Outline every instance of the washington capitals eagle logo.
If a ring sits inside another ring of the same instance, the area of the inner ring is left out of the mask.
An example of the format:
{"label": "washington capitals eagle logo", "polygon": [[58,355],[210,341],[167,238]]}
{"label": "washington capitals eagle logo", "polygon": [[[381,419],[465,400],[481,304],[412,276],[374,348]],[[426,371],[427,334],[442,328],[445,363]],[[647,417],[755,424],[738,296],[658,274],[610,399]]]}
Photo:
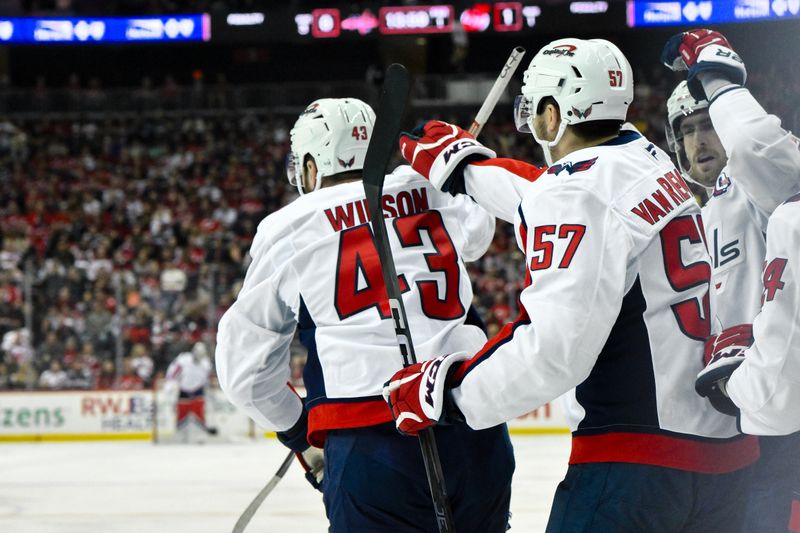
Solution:
{"label": "washington capitals eagle logo", "polygon": [[353,166],[355,158],[354,156],[347,161],[345,161],[339,158],[337,158],[340,165],[345,168],[349,168]]}
{"label": "washington capitals eagle logo", "polygon": [[597,156],[591,159],[578,162],[573,164],[568,162],[562,164],[558,164],[551,166],[546,173],[557,175],[563,170],[567,171],[570,176],[574,173],[588,170],[594,165],[598,158]]}
{"label": "washington capitals eagle logo", "polygon": [[574,107],[571,108],[572,112],[579,118],[583,119],[584,118],[588,118],[590,115],[592,111],[593,105],[591,105],[583,111],[581,111]]}

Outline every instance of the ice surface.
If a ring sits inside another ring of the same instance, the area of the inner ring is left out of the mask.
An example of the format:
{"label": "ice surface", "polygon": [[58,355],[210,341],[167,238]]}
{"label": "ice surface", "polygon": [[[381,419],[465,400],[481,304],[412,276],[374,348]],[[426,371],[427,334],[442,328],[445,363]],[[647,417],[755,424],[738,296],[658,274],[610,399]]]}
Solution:
{"label": "ice surface", "polygon": [[[216,533],[229,532],[239,515],[275,472],[285,456],[285,450],[276,440],[266,439],[254,443],[213,445],[157,446],[147,442],[117,442],[0,444],[0,533]],[[569,452],[569,436],[517,436],[513,438],[517,464],[512,496],[512,531],[543,532],[555,486],[563,477]],[[298,465],[293,465],[286,476],[267,498],[246,531],[254,533],[325,532],[327,527],[321,495],[308,486]]]}

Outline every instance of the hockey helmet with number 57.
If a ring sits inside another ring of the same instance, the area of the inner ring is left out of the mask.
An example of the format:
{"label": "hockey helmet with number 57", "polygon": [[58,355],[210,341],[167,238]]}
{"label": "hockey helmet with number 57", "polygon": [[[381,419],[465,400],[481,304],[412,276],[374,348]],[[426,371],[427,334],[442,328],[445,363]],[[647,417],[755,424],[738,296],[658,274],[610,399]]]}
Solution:
{"label": "hockey helmet with number 57", "polygon": [[[558,144],[567,126],[589,121],[610,120],[625,121],[628,108],[633,99],[633,78],[630,64],[618,47],[609,41],[598,39],[585,40],[573,38],[555,40],[542,48],[531,61],[525,72],[521,92],[515,103],[515,120],[518,131],[530,132],[545,151],[545,156],[549,159],[549,148]],[[549,142],[538,138],[533,127],[533,119],[540,103],[545,97],[552,97],[560,108],[561,124],[554,140]]]}
{"label": "hockey helmet with number 57", "polygon": [[334,175],[339,173],[362,169],[367,149],[375,121],[375,113],[369,105],[356,98],[327,98],[313,101],[300,115],[290,132],[291,147],[287,160],[287,176],[291,185],[296,185],[300,194],[304,194],[303,175],[307,158],[312,157],[316,164],[317,172],[314,190],[319,190],[323,177]]}

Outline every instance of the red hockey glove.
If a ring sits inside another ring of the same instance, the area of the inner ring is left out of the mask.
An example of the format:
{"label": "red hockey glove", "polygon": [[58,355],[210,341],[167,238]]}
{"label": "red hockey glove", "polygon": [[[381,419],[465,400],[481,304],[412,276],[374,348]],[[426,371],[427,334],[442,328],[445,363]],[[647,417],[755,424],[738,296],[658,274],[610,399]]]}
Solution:
{"label": "red hockey glove", "polygon": [[389,407],[396,422],[397,429],[402,433],[416,436],[422,430],[439,423],[443,415],[448,376],[450,371],[458,363],[469,358],[466,352],[458,352],[411,365],[399,371],[384,385],[383,396]]}
{"label": "red hockey glove", "polygon": [[740,410],[728,396],[726,389],[727,382],[733,372],[744,361],[744,351],[753,344],[753,333],[751,324],[743,324],[724,329],[719,335],[710,337],[706,342],[704,352],[704,358],[705,368],[698,374],[695,385],[696,392],[701,396],[708,397],[715,409],[725,414],[736,416]]}
{"label": "red hockey glove", "polygon": [[308,448],[303,452],[295,452],[296,457],[305,471],[305,477],[310,484],[316,489],[322,491],[321,486],[324,476],[324,454],[323,450],[312,446]]}
{"label": "red hockey glove", "polygon": [[690,93],[696,100],[704,100],[712,95],[706,95],[703,86],[698,77],[701,72],[713,72],[735,84],[742,85],[746,82],[746,69],[742,60],[733,50],[729,42],[721,33],[706,29],[697,29],[675,35],[668,40],[662,51],[661,60],[669,68],[675,71],[688,70],[687,82]]}
{"label": "red hockey glove", "polygon": [[453,180],[464,179],[460,174],[461,164],[471,160],[492,158],[496,157],[496,153],[480,143],[471,135],[460,127],[445,122],[433,120],[417,127],[411,132],[400,133],[399,144],[402,155],[411,165],[414,170],[428,179],[436,189],[447,192],[455,192]]}

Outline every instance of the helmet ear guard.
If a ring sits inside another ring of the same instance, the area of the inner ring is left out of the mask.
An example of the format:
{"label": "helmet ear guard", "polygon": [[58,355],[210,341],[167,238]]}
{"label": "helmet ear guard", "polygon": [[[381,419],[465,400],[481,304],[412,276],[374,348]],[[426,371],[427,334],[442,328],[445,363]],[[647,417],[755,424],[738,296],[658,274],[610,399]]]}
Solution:
{"label": "helmet ear guard", "polygon": [[[554,41],[542,48],[532,60],[525,72],[521,98],[515,104],[515,122],[520,131],[531,132],[544,151],[548,164],[552,164],[550,148],[558,144],[568,126],[584,122],[604,120],[616,120],[622,122],[626,119],[628,107],[633,99],[633,78],[630,64],[620,50],[611,42],[599,39],[587,40],[568,38]],[[549,96],[555,100],[561,112],[561,124],[554,140],[550,141],[538,138],[532,124],[540,100]]]}
{"label": "helmet ear guard", "polygon": [[343,172],[362,170],[368,144],[371,138],[375,120],[375,113],[369,105],[357,98],[347,98],[335,99],[330,98],[313,101],[301,114],[290,132],[291,147],[286,162],[287,176],[289,183],[296,186],[300,194],[311,191],[305,191],[303,180],[307,158],[312,156],[317,168],[314,190],[320,189],[323,178]]}

